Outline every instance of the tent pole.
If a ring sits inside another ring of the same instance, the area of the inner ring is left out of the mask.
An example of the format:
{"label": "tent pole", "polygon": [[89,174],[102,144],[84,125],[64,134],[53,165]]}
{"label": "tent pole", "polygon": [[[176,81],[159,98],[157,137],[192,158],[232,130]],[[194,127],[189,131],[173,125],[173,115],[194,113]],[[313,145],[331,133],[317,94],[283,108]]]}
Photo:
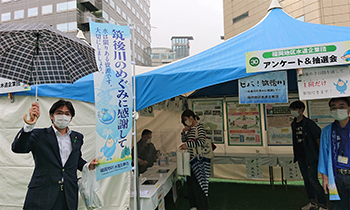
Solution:
{"label": "tent pole", "polygon": [[136,111],[136,79],[135,64],[136,66],[135,59],[135,24],[133,23],[131,28],[132,30],[132,54],[133,74],[133,103],[134,101],[133,108],[133,117],[134,133],[133,131],[134,155],[133,159],[134,161],[134,169],[135,167],[134,174],[134,210],[139,210],[140,208],[140,204],[139,185],[139,181],[138,177],[139,171],[138,167],[137,138],[136,132],[137,130],[136,122],[137,122],[138,115]]}

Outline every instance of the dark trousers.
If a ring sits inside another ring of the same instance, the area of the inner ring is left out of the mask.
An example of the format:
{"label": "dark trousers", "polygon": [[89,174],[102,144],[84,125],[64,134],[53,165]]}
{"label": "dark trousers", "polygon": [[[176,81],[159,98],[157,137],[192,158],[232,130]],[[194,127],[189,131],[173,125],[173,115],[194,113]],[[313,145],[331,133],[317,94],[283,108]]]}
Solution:
{"label": "dark trousers", "polygon": [[334,207],[335,210],[350,210],[350,202],[349,204],[350,198],[350,175],[338,174],[337,175],[337,179],[336,184],[338,192],[339,195],[341,200],[337,201],[332,201],[332,203]]}
{"label": "dark trousers", "polygon": [[51,209],[54,210],[68,210],[68,208],[65,195],[64,191],[62,191],[60,190],[59,194],[55,202],[55,204],[53,208]]}
{"label": "dark trousers", "polygon": [[299,167],[302,174],[304,180],[304,184],[307,194],[308,198],[310,202],[314,202],[316,201],[316,197],[317,195],[317,200],[319,204],[319,206],[324,207],[326,207],[327,201],[324,190],[319,181],[318,178],[317,163],[312,165],[308,166],[305,161],[299,160],[298,161]]}
{"label": "dark trousers", "polygon": [[201,188],[191,168],[191,176],[187,176],[187,187],[190,205],[190,208],[196,207],[197,209],[198,210],[208,210],[209,208],[209,204],[207,196],[205,195],[203,190]]}

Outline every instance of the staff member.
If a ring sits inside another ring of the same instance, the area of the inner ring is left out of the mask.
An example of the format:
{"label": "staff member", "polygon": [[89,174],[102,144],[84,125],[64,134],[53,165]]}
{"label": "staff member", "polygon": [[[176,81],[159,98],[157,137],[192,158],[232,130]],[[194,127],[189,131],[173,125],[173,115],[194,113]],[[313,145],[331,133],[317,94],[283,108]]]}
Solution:
{"label": "staff member", "polygon": [[[49,210],[76,210],[78,205],[77,168],[81,171],[83,167],[87,167],[93,171],[98,163],[93,159],[89,165],[82,157],[81,148],[83,144],[83,134],[71,130],[68,126],[75,114],[74,108],[71,102],[63,100],[59,100],[52,105],[49,111],[50,118],[53,125],[47,128],[34,129],[34,125],[25,124],[16,136],[12,145],[12,151],[16,153],[32,153],[34,159],[35,165],[34,171],[29,185],[23,209],[28,210],[36,210],[40,209]],[[40,114],[39,103],[33,103],[31,108],[29,109],[30,121],[33,121],[35,117],[39,118]]]}
{"label": "staff member", "polygon": [[[148,167],[152,167],[157,159],[158,155],[157,154],[156,148],[152,142],[152,131],[147,129],[144,129],[141,135],[141,139],[137,142],[138,162],[139,166],[139,173],[144,173],[147,169]],[[132,153],[132,158],[133,156],[133,151]],[[134,149],[131,150],[134,151]]]}
{"label": "staff member", "polygon": [[321,138],[319,158],[318,170],[322,175],[323,186],[326,193],[330,193],[330,200],[332,201],[333,205],[336,210],[350,210],[350,164],[349,160],[350,154],[350,124],[349,120],[350,106],[349,98],[345,97],[333,98],[329,101],[331,116],[336,120],[322,129]]}

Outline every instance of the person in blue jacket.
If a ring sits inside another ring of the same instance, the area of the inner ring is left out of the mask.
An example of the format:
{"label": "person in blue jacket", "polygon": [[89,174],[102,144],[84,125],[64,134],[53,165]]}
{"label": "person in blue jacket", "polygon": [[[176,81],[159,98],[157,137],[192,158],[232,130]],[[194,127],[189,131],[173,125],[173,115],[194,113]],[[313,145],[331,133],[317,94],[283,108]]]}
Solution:
{"label": "person in blue jacket", "polygon": [[291,114],[295,117],[291,124],[293,137],[293,142],[294,162],[298,162],[299,167],[304,180],[304,184],[307,194],[309,201],[309,203],[301,208],[302,210],[317,209],[322,210],[327,209],[327,200],[321,184],[319,183],[318,176],[317,168],[318,162],[319,144],[321,129],[316,123],[303,115],[305,108],[305,104],[301,101],[295,101],[290,104]]}
{"label": "person in blue jacket", "polygon": [[[28,210],[76,210],[78,205],[77,169],[81,171],[83,167],[87,167],[93,171],[98,163],[93,159],[89,165],[82,157],[81,148],[83,144],[83,135],[78,132],[72,131],[68,126],[75,114],[74,108],[71,102],[63,100],[59,100],[52,105],[49,111],[50,118],[53,125],[47,128],[34,129],[35,124],[31,125],[27,124],[18,132],[12,144],[12,151],[16,153],[27,153],[31,152],[34,159],[35,166],[30,183],[29,182],[27,193],[24,204],[23,209]],[[35,117],[39,118],[40,114],[39,104],[36,101],[29,110],[30,118],[29,122],[33,122]]]}
{"label": "person in blue jacket", "polygon": [[350,164],[349,160],[350,152],[350,124],[349,120],[350,104],[349,98],[345,97],[340,98],[332,98],[329,102],[331,116],[336,120],[322,129],[320,147],[318,170],[322,175],[322,180],[324,191],[329,194],[331,202],[336,210],[350,210]]}

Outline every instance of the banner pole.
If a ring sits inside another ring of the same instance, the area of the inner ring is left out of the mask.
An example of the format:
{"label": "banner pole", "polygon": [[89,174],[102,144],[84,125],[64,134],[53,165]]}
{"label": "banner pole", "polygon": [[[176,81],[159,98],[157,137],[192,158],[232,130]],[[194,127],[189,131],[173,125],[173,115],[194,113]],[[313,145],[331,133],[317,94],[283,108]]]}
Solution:
{"label": "banner pole", "polygon": [[136,111],[136,77],[135,64],[136,66],[135,59],[135,24],[133,23],[131,28],[132,30],[132,54],[133,74],[133,103],[134,101],[133,115],[134,133],[133,131],[134,155],[133,159],[134,161],[134,169],[135,167],[134,174],[134,209],[139,210],[140,208],[140,203],[139,186],[139,182],[138,175],[139,171],[138,167],[137,138],[136,132],[137,130],[137,126],[136,126],[138,115]]}

